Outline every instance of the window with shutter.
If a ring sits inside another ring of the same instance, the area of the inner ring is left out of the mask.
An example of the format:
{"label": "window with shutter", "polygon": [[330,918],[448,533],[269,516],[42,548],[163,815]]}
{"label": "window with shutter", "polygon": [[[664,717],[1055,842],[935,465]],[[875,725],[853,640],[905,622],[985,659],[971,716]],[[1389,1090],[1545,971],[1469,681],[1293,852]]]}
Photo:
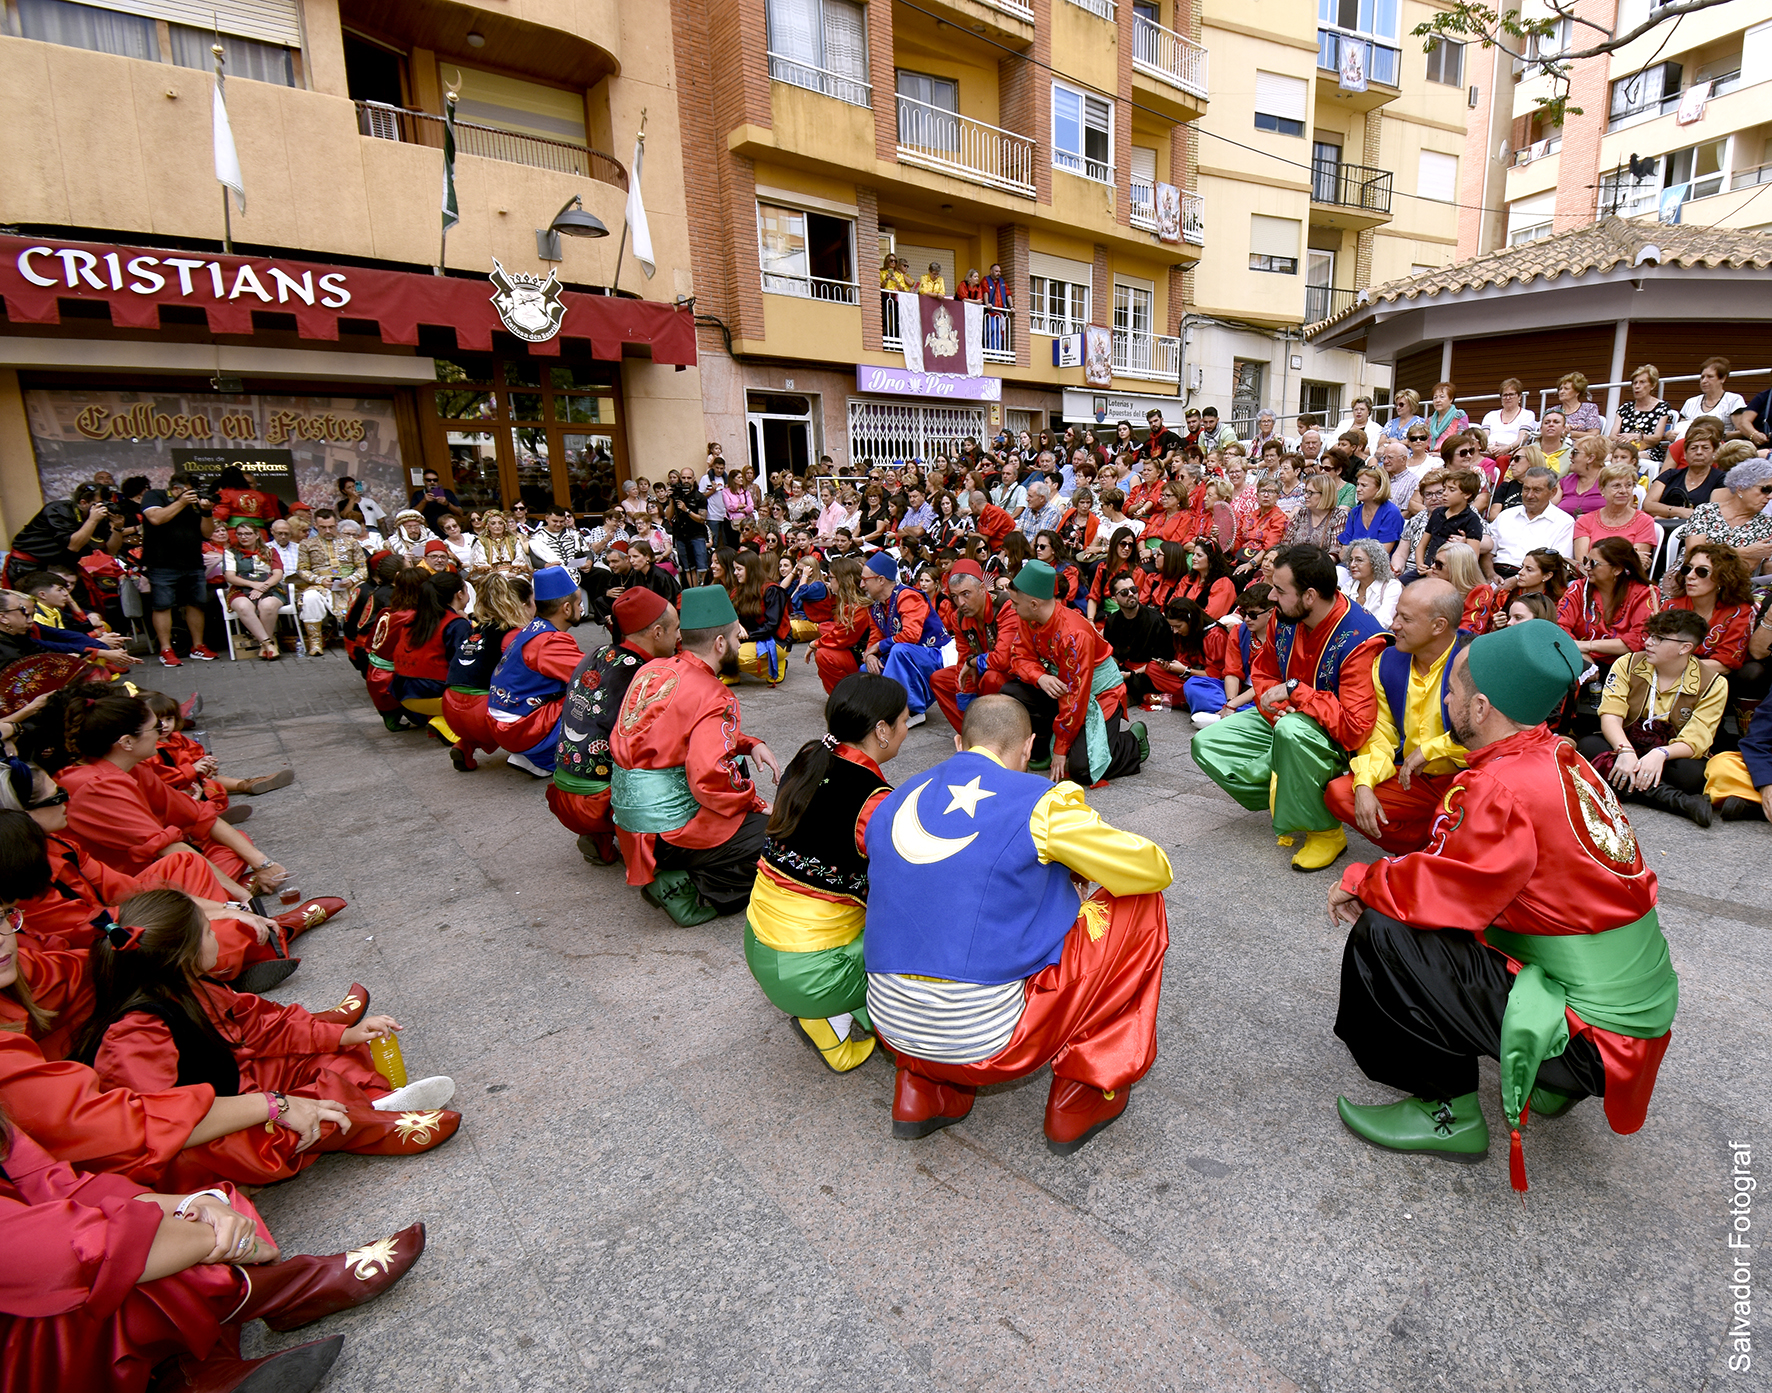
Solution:
{"label": "window with shutter", "polygon": [[1423,150],[1419,158],[1417,192],[1420,197],[1446,202],[1456,202],[1457,192],[1458,160],[1457,156]]}
{"label": "window with shutter", "polygon": [[1052,128],[1053,162],[1056,167],[1099,181],[1111,182],[1113,178],[1112,129],[1113,107],[1111,102],[1056,82],[1053,86],[1053,123]]}
{"label": "window with shutter", "polygon": [[1255,214],[1251,218],[1249,270],[1297,275],[1299,250],[1302,227],[1300,221]]}
{"label": "window with shutter", "polygon": [[1257,70],[1256,74],[1255,103],[1255,129],[1293,136],[1303,136],[1307,104],[1306,85],[1304,79]]}

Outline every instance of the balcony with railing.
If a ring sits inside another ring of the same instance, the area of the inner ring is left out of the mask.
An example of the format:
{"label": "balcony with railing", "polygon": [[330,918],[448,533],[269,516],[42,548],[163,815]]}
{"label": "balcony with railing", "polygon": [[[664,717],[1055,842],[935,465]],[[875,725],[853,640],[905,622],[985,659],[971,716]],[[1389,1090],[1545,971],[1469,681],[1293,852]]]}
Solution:
{"label": "balcony with railing", "polygon": [[[985,305],[982,332],[982,357],[985,362],[1015,364],[1014,312]],[[882,326],[882,350],[890,352],[900,352],[904,349],[898,295],[889,291],[881,291]]]}
{"label": "balcony with railing", "polygon": [[1135,16],[1133,32],[1133,64],[1135,73],[1144,74],[1205,101],[1208,96],[1207,80],[1208,54],[1205,47],[1161,25],[1141,14]]}
{"label": "balcony with railing", "polygon": [[1772,161],[1732,172],[1730,185],[1732,190],[1738,190],[1772,182]]}
{"label": "balcony with railing", "polygon": [[986,6],[1032,24],[1035,18],[1031,3],[1026,0],[981,0]]}
{"label": "balcony with railing", "polygon": [[[616,157],[575,143],[534,136],[458,119],[455,123],[457,154],[470,155],[593,179],[626,190],[629,176]],[[372,138],[442,148],[445,118],[428,112],[409,110],[374,101],[355,101],[359,134]]]}
{"label": "balcony with railing", "polygon": [[1512,163],[1514,167],[1522,167],[1560,152],[1562,137],[1558,135],[1534,142],[1516,151]]}
{"label": "balcony with railing", "polygon": [[1158,225],[1154,185],[1134,177],[1131,182],[1129,190],[1130,202],[1130,225],[1137,229],[1154,233],[1158,231]]}
{"label": "balcony with railing", "polygon": [[1322,208],[1337,210],[1337,216],[1321,220],[1330,225],[1360,228],[1374,226],[1391,218],[1392,171],[1319,158],[1312,161],[1312,204]]}
{"label": "balcony with railing", "polygon": [[898,162],[935,170],[978,184],[1031,198],[1035,197],[1034,170],[1035,143],[1032,139],[900,94],[898,98]]}
{"label": "balcony with railing", "polygon": [[[1355,110],[1366,110],[1389,101],[1399,95],[1401,52],[1399,47],[1373,36],[1320,26],[1318,30],[1318,78],[1320,91],[1328,91]],[[1365,93],[1350,92],[1339,85],[1344,63],[1363,74],[1369,90]],[[1389,90],[1371,91],[1372,86]]]}
{"label": "balcony with railing", "polygon": [[1157,335],[1144,331],[1115,327],[1112,331],[1112,367],[1115,375],[1165,382],[1178,382],[1181,355],[1179,338]]}
{"label": "balcony with railing", "polygon": [[1205,212],[1203,195],[1183,190],[1182,195],[1182,241],[1191,245],[1201,246],[1205,245]]}
{"label": "balcony with railing", "polygon": [[[1156,186],[1135,177],[1129,185],[1130,205],[1130,225],[1135,229],[1160,234],[1160,221],[1156,205]],[[1204,245],[1204,200],[1202,195],[1181,189],[1180,226],[1181,240],[1192,245]]]}
{"label": "balcony with railing", "polygon": [[855,282],[765,269],[761,274],[762,290],[766,293],[791,296],[847,305],[860,305],[860,286]]}
{"label": "balcony with railing", "polygon": [[851,105],[866,108],[872,105],[872,85],[854,74],[842,73],[810,64],[783,54],[768,52],[769,74],[771,79],[836,98]]}
{"label": "balcony with railing", "polygon": [[1357,291],[1327,286],[1306,285],[1304,321],[1308,326],[1333,317],[1352,307],[1356,301]]}
{"label": "balcony with railing", "polygon": [[1070,3],[1076,6],[1111,22],[1115,21],[1116,13],[1116,5],[1115,0],[1069,0]]}

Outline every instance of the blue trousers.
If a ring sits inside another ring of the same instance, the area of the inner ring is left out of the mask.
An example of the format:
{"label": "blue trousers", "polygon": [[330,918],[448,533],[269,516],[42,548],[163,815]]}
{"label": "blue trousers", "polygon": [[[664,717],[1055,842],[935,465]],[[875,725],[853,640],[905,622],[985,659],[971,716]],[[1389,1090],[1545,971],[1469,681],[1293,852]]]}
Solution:
{"label": "blue trousers", "polygon": [[1187,678],[1183,689],[1190,713],[1217,712],[1224,706],[1226,693],[1222,680],[1203,677]]}
{"label": "blue trousers", "polygon": [[928,677],[943,666],[941,650],[921,645],[896,642],[888,652],[883,668],[883,674],[900,682],[907,692],[909,709],[914,714],[922,712],[934,701]]}

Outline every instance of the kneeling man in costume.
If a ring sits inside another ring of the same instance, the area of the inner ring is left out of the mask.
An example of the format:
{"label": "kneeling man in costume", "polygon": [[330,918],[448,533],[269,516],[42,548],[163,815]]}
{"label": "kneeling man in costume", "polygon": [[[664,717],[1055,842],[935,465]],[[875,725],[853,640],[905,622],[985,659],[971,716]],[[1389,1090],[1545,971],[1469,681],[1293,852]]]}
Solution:
{"label": "kneeling man in costume", "polygon": [[[1061,1156],[1074,1152],[1125,1112],[1130,1088],[1154,1063],[1163,959],[1169,942],[1163,891],[1172,881],[1170,862],[1157,844],[1107,825],[1087,805],[1081,787],[1024,773],[1034,737],[1025,708],[1005,695],[979,697],[969,706],[953,757],[888,795],[868,822],[869,892],[864,940],[868,1011],[874,1028],[898,1058],[892,1131],[903,1139],[924,1137],[968,1115],[978,1086],[1021,1078],[1050,1062],[1054,1074],[1044,1117],[1048,1149]],[[1091,897],[1080,893],[1089,881],[1101,886]]]}
{"label": "kneeling man in costume", "polygon": [[565,828],[578,834],[577,844],[585,860],[607,865],[618,859],[615,825],[610,813],[610,734],[628,688],[641,666],[653,659],[670,657],[676,650],[679,626],[676,609],[654,590],[632,585],[615,601],[610,615],[615,631],[627,636],[583,658],[568,684],[552,781],[546,795],[550,809]]}
{"label": "kneeling man in costume", "polygon": [[1325,869],[1346,850],[1347,840],[1340,820],[1324,804],[1325,789],[1347,768],[1349,753],[1362,747],[1377,717],[1372,665],[1384,645],[1382,628],[1374,617],[1340,593],[1333,556],[1307,543],[1282,550],[1275,565],[1271,594],[1277,605],[1266,638],[1255,650],[1251,680],[1256,706],[1208,726],[1192,740],[1191,753],[1197,767],[1248,810],[1269,809],[1280,846],[1292,846],[1296,831],[1307,835],[1291,862],[1296,871]]}
{"label": "kneeling man in costume", "polygon": [[947,584],[957,615],[957,664],[936,670],[929,679],[934,699],[956,731],[960,730],[965,709],[979,696],[999,693],[1010,675],[1011,654],[1018,622],[1011,600],[997,598],[987,585],[981,568],[975,560],[957,560],[948,571]]}
{"label": "kneeling man in costume", "polygon": [[1029,561],[1018,572],[1008,593],[1018,620],[1011,653],[1012,678],[1001,692],[1027,709],[1035,736],[1031,768],[1047,770],[1053,783],[1068,779],[1088,788],[1101,780],[1136,775],[1151,753],[1144,723],[1126,725],[1127,693],[1124,679],[1113,657],[1111,645],[1080,612],[1056,600],[1057,572],[1047,562]]}
{"label": "kneeling man in costume", "polygon": [[500,746],[508,752],[508,763],[542,779],[552,777],[566,685],[584,656],[569,631],[581,616],[581,590],[571,573],[563,567],[546,567],[535,572],[533,579],[534,619],[509,637],[491,681],[487,707],[489,721]]}
{"label": "kneeling man in costume", "polygon": [[1332,919],[1353,924],[1345,949],[1336,1031],[1368,1077],[1412,1095],[1387,1105],[1337,1104],[1345,1125],[1376,1146],[1474,1161],[1485,1156],[1490,1138],[1477,1093],[1479,1055],[1500,1060],[1502,1108],[1511,1131],[1510,1172],[1515,1190],[1527,1188],[1519,1129],[1531,1113],[1554,1118],[1590,1094],[1603,1095],[1605,1116],[1615,1133],[1628,1134],[1642,1127],[1677,1005],[1677,980],[1657,918],[1657,882],[1608,783],[1567,743],[1544,725],[1588,663],[1571,638],[1549,620],[1530,620],[1475,639],[1457,657],[1447,706],[1452,732],[1468,751],[1469,767],[1448,788],[1423,851],[1348,868],[1328,900]]}
{"label": "kneeling man in costume", "polygon": [[682,592],[680,653],[646,663],[631,680],[611,734],[610,806],[629,882],[680,925],[691,926],[746,907],[766,838],[768,804],[759,795],[741,756],[752,755],[779,781],[779,765],[767,745],[741,733],[739,702],[721,678],[735,676],[744,632],[726,589],[707,585]]}
{"label": "kneeling man in costume", "polygon": [[861,584],[871,604],[868,613],[870,642],[863,657],[866,671],[896,679],[908,693],[911,726],[920,725],[933,698],[929,679],[942,668],[942,651],[949,640],[940,616],[918,588],[900,583],[897,562],[887,552],[877,551],[865,561]]}
{"label": "kneeling man in costume", "polygon": [[1393,627],[1395,646],[1381,650],[1373,664],[1373,684],[1378,696],[1373,730],[1350,762],[1350,773],[1332,780],[1325,793],[1325,807],[1344,824],[1356,824],[1364,835],[1388,854],[1399,855],[1422,848],[1443,799],[1466,762],[1465,751],[1448,729],[1447,708],[1456,653],[1472,636],[1458,627],[1463,615],[1463,598],[1452,584],[1437,577],[1422,578],[1405,589],[1397,604]]}

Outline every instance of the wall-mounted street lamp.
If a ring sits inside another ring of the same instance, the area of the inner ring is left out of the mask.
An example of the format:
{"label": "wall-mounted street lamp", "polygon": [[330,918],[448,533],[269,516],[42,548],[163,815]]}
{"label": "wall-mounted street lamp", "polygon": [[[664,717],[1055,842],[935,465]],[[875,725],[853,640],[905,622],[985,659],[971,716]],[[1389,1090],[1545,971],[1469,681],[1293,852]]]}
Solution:
{"label": "wall-mounted street lamp", "polygon": [[575,194],[556,215],[548,229],[536,229],[537,251],[539,259],[556,262],[563,260],[561,234],[579,237],[597,238],[609,236],[609,230],[601,220],[583,209],[580,197]]}

